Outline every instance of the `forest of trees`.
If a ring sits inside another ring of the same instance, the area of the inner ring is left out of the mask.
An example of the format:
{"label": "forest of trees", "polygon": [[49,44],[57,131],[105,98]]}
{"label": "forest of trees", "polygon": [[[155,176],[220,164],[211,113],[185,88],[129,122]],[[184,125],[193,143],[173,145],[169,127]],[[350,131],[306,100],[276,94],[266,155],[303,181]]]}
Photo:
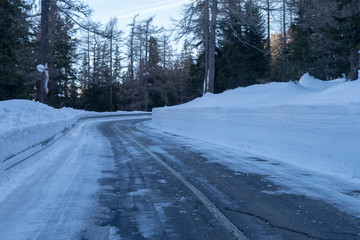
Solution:
{"label": "forest of trees", "polygon": [[[173,29],[165,29],[153,23],[154,16],[143,20],[140,16],[135,16],[125,29],[119,29],[116,16],[105,25],[91,21],[91,9],[80,1],[70,0],[0,0],[0,100],[19,99],[17,98],[36,100],[57,108],[66,107],[97,111],[136,110],[150,111],[155,107],[175,105],[187,102],[208,92],[219,93],[229,89],[274,81],[296,81],[307,72],[321,80],[330,80],[345,75],[348,80],[358,79],[360,36],[360,0],[194,0],[183,6],[183,16],[178,20],[174,20]],[[36,67],[40,64],[48,68],[42,74]],[[174,49],[174,41],[181,41],[181,49]]]}

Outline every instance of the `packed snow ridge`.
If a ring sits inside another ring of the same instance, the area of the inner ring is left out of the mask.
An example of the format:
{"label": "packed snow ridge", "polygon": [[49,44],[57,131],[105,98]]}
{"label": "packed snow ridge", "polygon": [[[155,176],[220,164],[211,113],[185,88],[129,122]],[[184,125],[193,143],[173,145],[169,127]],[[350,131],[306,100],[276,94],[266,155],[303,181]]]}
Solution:
{"label": "packed snow ridge", "polygon": [[[306,74],[297,82],[264,84],[230,90],[220,94],[208,94],[189,103],[177,106],[154,109],[152,124],[161,130],[247,151],[265,158],[270,158],[313,170],[356,180],[360,180],[360,149],[357,145],[360,141],[360,81],[347,82],[344,78],[331,81],[320,81]],[[43,142],[70,128],[82,118],[100,114],[66,108],[60,109],[55,109],[39,103],[25,100],[0,101],[0,172],[5,169],[4,160],[26,149]]]}
{"label": "packed snow ridge", "polygon": [[68,108],[56,109],[40,103],[27,100],[10,100],[8,101],[0,101],[0,177],[5,168],[13,164],[10,158],[30,148],[34,148],[34,151],[38,148],[57,137],[61,136],[64,132],[70,129],[78,123],[82,119],[97,116],[109,116],[123,114],[129,114],[132,112],[100,113],[90,112]]}
{"label": "packed snow ridge", "polygon": [[9,101],[1,101],[0,104],[0,160],[0,170],[3,165],[4,167],[3,161],[7,158],[34,145],[46,140],[52,137],[56,134],[73,125],[81,115],[81,112],[71,109],[65,109],[58,110],[39,103],[26,100],[11,100]]}
{"label": "packed snow ridge", "polygon": [[153,109],[153,116],[152,125],[162,130],[180,135],[196,138],[228,147],[241,149],[267,158],[271,158],[305,168],[349,179],[360,180],[360,150],[359,146],[360,138],[360,81],[349,82],[344,79],[339,79],[331,81],[321,81],[306,74],[297,82],[263,84],[227,91],[221,94],[208,94],[191,102],[178,106]]}

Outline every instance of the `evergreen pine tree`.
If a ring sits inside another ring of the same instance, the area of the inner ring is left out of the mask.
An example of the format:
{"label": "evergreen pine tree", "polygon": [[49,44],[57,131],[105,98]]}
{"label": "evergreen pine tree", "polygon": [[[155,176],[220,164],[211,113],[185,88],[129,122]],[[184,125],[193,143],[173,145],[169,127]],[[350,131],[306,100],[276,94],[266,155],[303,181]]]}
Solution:
{"label": "evergreen pine tree", "polygon": [[266,40],[265,35],[265,23],[259,7],[252,0],[248,0],[245,4],[245,8],[244,10],[246,22],[243,29],[243,34],[245,46],[244,50],[242,54],[244,59],[246,59],[247,63],[244,70],[241,81],[247,85],[258,83],[263,81],[267,68],[268,63],[268,59],[265,54],[266,54],[265,49]]}
{"label": "evergreen pine tree", "polygon": [[[305,0],[300,2],[297,7],[297,17],[290,28],[291,38],[287,51],[283,54],[285,61],[282,62],[283,66],[282,70],[283,78],[289,80],[297,80],[304,74],[308,72],[314,77],[325,80],[341,76],[346,68],[343,61],[344,49],[339,47],[338,40],[338,36],[334,36],[338,33],[338,26],[332,17],[335,12],[333,1],[323,1]],[[334,35],[333,37],[329,38],[330,35]]]}
{"label": "evergreen pine tree", "polygon": [[165,91],[165,85],[166,79],[161,68],[159,64],[160,62],[160,54],[158,42],[155,37],[151,36],[149,40],[149,47],[148,70],[148,78],[149,92],[150,104],[150,108],[159,107],[165,105],[164,99]]}
{"label": "evergreen pine tree", "polygon": [[348,57],[349,61],[347,78],[350,80],[358,80],[359,62],[360,38],[360,0],[336,0],[338,3],[338,8],[341,12],[341,16],[336,18],[339,24],[339,29],[338,33],[342,44],[349,54]]}
{"label": "evergreen pine tree", "polygon": [[73,23],[69,20],[67,16],[61,16],[55,9],[51,9],[50,18],[53,23],[49,29],[49,65],[50,77],[48,86],[49,90],[47,99],[47,103],[53,107],[74,106],[77,98],[77,85],[75,84],[76,74],[74,64],[77,59],[76,46],[77,41],[73,37],[75,31],[73,28]]}
{"label": "evergreen pine tree", "polygon": [[241,4],[230,1],[229,9],[231,9],[220,24],[222,32],[222,36],[217,54],[217,64],[218,72],[215,83],[215,92],[221,92],[231,88],[235,88],[241,86],[248,86],[260,82],[264,78],[268,59],[265,54],[265,31],[263,18],[260,9],[252,0],[248,0],[243,7]]}
{"label": "evergreen pine tree", "polygon": [[30,70],[28,63],[29,59],[24,58],[28,55],[30,42],[29,38],[30,34],[29,30],[30,26],[26,18],[26,14],[28,7],[22,0],[0,0],[0,60],[0,100],[19,98],[25,98],[27,99],[31,97],[31,91],[33,86],[26,75],[29,74]]}

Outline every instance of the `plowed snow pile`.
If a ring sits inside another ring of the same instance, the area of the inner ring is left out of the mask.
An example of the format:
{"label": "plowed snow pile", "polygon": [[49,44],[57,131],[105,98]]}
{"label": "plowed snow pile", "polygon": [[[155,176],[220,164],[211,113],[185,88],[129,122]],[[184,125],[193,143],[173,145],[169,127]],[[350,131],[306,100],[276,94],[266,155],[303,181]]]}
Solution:
{"label": "plowed snow pile", "polygon": [[236,148],[275,159],[320,172],[359,179],[360,171],[360,81],[349,82],[342,79],[327,81],[318,80],[306,74],[296,83],[273,83],[258,85],[227,91],[221,94],[208,94],[189,103],[173,107],[158,108],[153,110],[153,126],[164,131],[200,139],[229,147]]}
{"label": "plowed snow pile", "polygon": [[67,108],[59,109],[55,109],[43,104],[26,100],[11,100],[9,101],[0,101],[0,159],[1,161],[23,150],[48,139],[72,126],[86,112]]}

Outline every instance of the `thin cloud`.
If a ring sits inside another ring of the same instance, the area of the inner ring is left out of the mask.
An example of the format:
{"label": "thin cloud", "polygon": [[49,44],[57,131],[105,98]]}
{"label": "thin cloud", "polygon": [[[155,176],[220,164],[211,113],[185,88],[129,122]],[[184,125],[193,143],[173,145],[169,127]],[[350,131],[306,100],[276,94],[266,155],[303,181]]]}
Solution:
{"label": "thin cloud", "polygon": [[115,16],[119,19],[123,19],[132,17],[136,15],[137,14],[141,14],[155,12],[166,9],[168,9],[179,6],[179,1],[165,1],[161,2],[149,4],[148,4],[140,6],[123,9],[109,13],[99,15],[95,16],[94,17],[98,19],[106,17]]}
{"label": "thin cloud", "polygon": [[171,8],[178,6],[178,3],[172,3],[170,4],[164,5],[146,9],[142,9],[138,11],[131,12],[121,16],[118,16],[119,19],[122,19],[131,17],[137,14],[141,14],[155,12],[162,10],[168,9]]}

